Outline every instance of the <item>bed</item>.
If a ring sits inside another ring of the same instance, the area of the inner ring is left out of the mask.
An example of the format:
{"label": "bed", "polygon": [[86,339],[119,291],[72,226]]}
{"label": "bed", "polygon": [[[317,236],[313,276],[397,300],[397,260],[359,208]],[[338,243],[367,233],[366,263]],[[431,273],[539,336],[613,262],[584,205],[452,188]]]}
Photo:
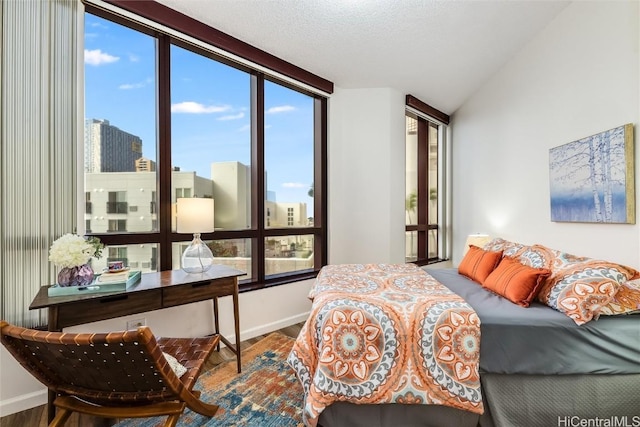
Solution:
{"label": "bed", "polygon": [[344,401],[362,404],[401,403],[438,404],[475,413],[483,413],[479,374],[479,321],[473,309],[460,297],[413,264],[328,265],[322,269],[310,294],[314,301],[309,318],[301,331],[288,358],[303,386],[305,395],[304,420],[309,427],[317,425],[319,415],[332,403]]}
{"label": "bed", "polygon": [[[450,300],[466,311],[470,307],[480,322],[478,373],[481,386],[471,405],[454,404],[450,401],[438,398],[409,401],[397,398],[400,394],[387,394],[387,401],[370,402],[361,397],[350,399],[334,389],[324,388],[324,399],[319,406],[317,397],[309,399],[311,384],[322,377],[319,373],[328,366],[321,367],[324,328],[327,324],[327,310],[320,308],[328,301],[335,301],[338,296],[330,296],[330,285],[321,275],[310,295],[314,301],[312,312],[289,357],[289,361],[305,388],[305,401],[311,407],[305,407],[305,425],[326,427],[347,426],[469,426],[493,427],[579,425],[580,420],[609,419],[610,425],[640,425],[640,315],[606,316],[579,326],[572,318],[541,303],[533,301],[528,308],[519,306],[485,289],[477,283],[459,274],[457,269],[419,269],[426,277],[422,282],[425,287],[444,293],[434,282],[442,285],[461,300]],[[364,301],[367,293],[367,280],[359,273],[356,300]],[[348,265],[341,269],[370,269],[376,275],[378,266]],[[408,271],[414,282],[412,293],[422,286],[417,284],[414,271]],[[465,386],[475,390],[473,382]],[[440,352],[442,348],[435,348],[431,351]],[[424,348],[415,351],[426,353]],[[400,284],[402,279],[394,278]]]}

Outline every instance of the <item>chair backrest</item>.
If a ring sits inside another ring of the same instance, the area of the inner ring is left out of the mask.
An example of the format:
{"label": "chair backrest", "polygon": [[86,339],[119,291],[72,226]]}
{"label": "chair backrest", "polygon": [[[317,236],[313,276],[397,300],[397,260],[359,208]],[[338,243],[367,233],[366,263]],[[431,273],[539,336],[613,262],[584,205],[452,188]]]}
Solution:
{"label": "chair backrest", "polygon": [[14,326],[2,321],[0,325],[2,342],[11,354],[36,378],[49,388],[57,392],[74,395],[95,402],[115,401],[144,403],[165,400],[177,396],[182,385],[164,357],[151,330],[147,327],[141,327],[134,331],[126,331],[96,334],[90,333],[81,333],[77,334],[40,331]]}

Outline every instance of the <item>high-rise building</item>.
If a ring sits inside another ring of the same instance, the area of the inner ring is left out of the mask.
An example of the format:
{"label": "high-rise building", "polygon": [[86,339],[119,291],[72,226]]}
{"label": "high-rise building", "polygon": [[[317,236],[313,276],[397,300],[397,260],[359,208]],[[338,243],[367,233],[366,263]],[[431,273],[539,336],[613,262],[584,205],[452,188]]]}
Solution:
{"label": "high-rise building", "polygon": [[251,181],[250,168],[242,163],[235,161],[230,161],[226,162],[217,162],[211,164],[211,176],[213,183],[213,197],[215,201],[215,218],[216,226],[226,229],[246,229],[251,227],[251,222],[250,199],[251,189],[250,185]]}
{"label": "high-rise building", "polygon": [[84,156],[85,172],[132,172],[136,171],[136,160],[142,158],[142,141],[140,137],[133,135],[114,126],[110,125],[109,120],[85,119],[84,138],[85,153]]}
{"label": "high-rise building", "polygon": [[135,161],[136,172],[148,172],[155,171],[156,169],[156,162],[145,157],[141,157]]}

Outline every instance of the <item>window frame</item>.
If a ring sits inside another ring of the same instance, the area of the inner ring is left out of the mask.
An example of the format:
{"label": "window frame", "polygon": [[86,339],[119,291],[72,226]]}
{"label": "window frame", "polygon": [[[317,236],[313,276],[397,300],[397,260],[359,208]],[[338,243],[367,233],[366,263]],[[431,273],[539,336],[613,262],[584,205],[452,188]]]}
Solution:
{"label": "window frame", "polygon": [[[105,245],[156,244],[159,255],[158,270],[172,270],[172,243],[189,241],[191,236],[172,231],[171,216],[172,179],[171,174],[171,45],[175,45],[249,73],[251,83],[251,228],[247,230],[217,230],[212,233],[203,233],[201,237],[204,241],[215,240],[250,239],[252,244],[251,259],[251,279],[240,279],[240,291],[253,290],[313,278],[327,262],[327,142],[328,100],[326,96],[298,86],[256,68],[234,62],[214,52],[138,22],[132,18],[90,3],[85,3],[85,14],[91,14],[149,35],[156,40],[157,82],[157,119],[158,123],[156,168],[158,185],[155,202],[158,215],[158,229],[148,232],[116,233],[87,233],[101,239]],[[265,214],[266,190],[264,186],[265,153],[264,110],[264,87],[266,80],[313,97],[314,107],[314,173],[314,226],[288,228],[268,228]],[[333,90],[332,83],[283,61],[175,11],[155,2],[132,2],[113,0],[108,2],[143,18],[185,33],[217,48],[225,47],[232,41],[230,53],[244,52],[243,56],[250,60],[255,59],[257,64],[271,64],[273,71],[295,78],[304,85],[310,85],[330,94]],[[265,244],[268,238],[293,235],[314,235],[314,269],[290,272],[266,276]],[[224,46],[215,45],[219,38]]]}
{"label": "window frame", "polygon": [[[444,208],[447,195],[445,184],[443,179],[446,168],[444,150],[447,127],[451,118],[446,114],[421,101],[412,95],[407,95],[405,115],[417,120],[417,191],[416,197],[417,219],[415,224],[405,224],[405,233],[417,232],[417,258],[409,262],[418,265],[425,265],[440,262],[448,259],[445,255],[446,247],[443,243],[448,240],[447,236],[446,217],[444,213]],[[437,147],[437,171],[438,181],[435,186],[437,193],[436,214],[436,223],[430,223],[429,218],[430,201],[429,162],[431,145],[429,127],[437,127],[438,136]],[[429,233],[434,230],[437,232],[435,257],[429,257]]]}

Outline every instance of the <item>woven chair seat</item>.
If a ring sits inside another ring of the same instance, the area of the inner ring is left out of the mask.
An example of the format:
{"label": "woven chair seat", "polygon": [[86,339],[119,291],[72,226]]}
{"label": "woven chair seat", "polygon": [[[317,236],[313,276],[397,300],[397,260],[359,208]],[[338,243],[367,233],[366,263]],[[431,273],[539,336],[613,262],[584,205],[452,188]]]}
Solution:
{"label": "woven chair seat", "polygon": [[[141,327],[137,330],[95,334],[73,334],[40,331],[13,326],[2,320],[0,324],[2,342],[11,354],[36,378],[58,395],[53,404],[58,408],[58,414],[50,426],[63,425],[71,412],[76,411],[111,418],[144,417],[162,415],[168,415],[166,426],[173,426],[186,407],[204,415],[213,416],[219,407],[199,401],[200,393],[192,391],[204,364],[220,340],[218,335],[200,338],[156,338],[148,327]],[[162,352],[170,354],[188,370],[179,378],[174,372]]]}

